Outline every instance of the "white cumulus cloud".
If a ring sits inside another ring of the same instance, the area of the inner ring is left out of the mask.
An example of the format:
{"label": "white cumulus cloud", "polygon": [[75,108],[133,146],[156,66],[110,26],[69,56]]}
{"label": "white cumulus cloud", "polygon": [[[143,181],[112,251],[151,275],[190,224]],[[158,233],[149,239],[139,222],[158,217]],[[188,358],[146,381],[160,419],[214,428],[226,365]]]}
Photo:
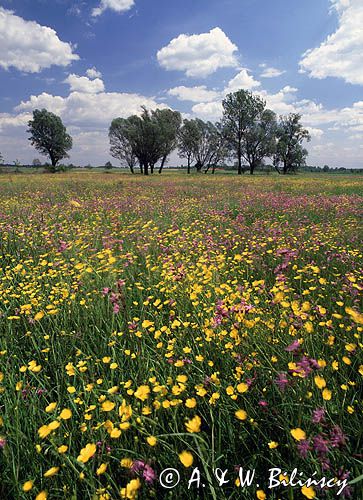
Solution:
{"label": "white cumulus cloud", "polygon": [[280,76],[286,72],[284,70],[280,70],[276,68],[272,67],[267,67],[264,65],[259,65],[264,68],[263,71],[260,76],[264,78],[272,78]]}
{"label": "white cumulus cloud", "polygon": [[98,7],[93,9],[92,14],[92,16],[96,17],[102,14],[105,10],[109,9],[119,13],[127,11],[132,8],[134,4],[134,0],[101,0],[101,1]]}
{"label": "white cumulus cloud", "polygon": [[207,89],[207,87],[203,85],[204,86],[200,86],[190,87],[180,86],[169,89],[168,94],[177,98],[182,101],[188,101],[200,103],[201,102],[209,102],[215,100],[220,94],[219,92],[212,90]]}
{"label": "white cumulus cloud", "polygon": [[322,42],[320,46],[309,50],[303,54],[300,64],[301,71],[309,73],[310,77],[321,79],[328,77],[333,77],[342,78],[349,83],[363,85],[363,0],[331,0],[333,7],[336,11],[339,17],[339,25],[336,31],[332,34],[328,36],[326,40]]}
{"label": "white cumulus cloud", "polygon": [[6,70],[12,67],[25,72],[34,73],[40,72],[42,69],[51,67],[52,65],[67,66],[73,61],[79,59],[79,56],[73,52],[72,44],[61,41],[58,37],[56,31],[48,27],[39,24],[33,21],[28,21],[18,16],[12,11],[0,7],[0,66]]}
{"label": "white cumulus cloud", "polygon": [[94,94],[96,93],[103,92],[105,89],[103,81],[99,78],[91,79],[85,76],[79,76],[75,74],[70,74],[63,83],[68,83],[72,92],[75,91],[86,93]]}
{"label": "white cumulus cloud", "polygon": [[157,58],[160,65],[167,70],[173,70],[184,71],[188,77],[206,77],[220,68],[231,67],[237,67],[238,63],[236,55],[238,49],[220,28],[216,27],[207,33],[189,35],[182,34],[170,41],[168,45],[164,47],[157,52]]}
{"label": "white cumulus cloud", "polygon": [[250,90],[260,86],[262,84],[256,80],[249,74],[247,69],[243,68],[234,78],[230,80],[224,92],[225,93],[235,92],[241,89]]}
{"label": "white cumulus cloud", "polygon": [[91,79],[102,78],[102,73],[99,71],[94,67],[91,67],[93,68],[89,68],[86,72],[86,75]]}

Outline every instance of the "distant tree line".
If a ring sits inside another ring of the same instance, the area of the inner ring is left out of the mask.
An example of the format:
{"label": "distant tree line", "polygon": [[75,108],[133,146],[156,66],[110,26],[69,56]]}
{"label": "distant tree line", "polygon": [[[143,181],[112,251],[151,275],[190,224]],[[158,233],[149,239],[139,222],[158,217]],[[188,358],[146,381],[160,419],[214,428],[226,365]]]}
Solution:
{"label": "distant tree line", "polygon": [[[143,106],[141,115],[133,115],[126,118],[115,118],[109,128],[110,154],[119,161],[121,166],[128,167],[133,174],[138,167],[143,175],[153,174],[156,170],[161,174],[173,150],[177,151],[180,158],[185,159],[187,163],[187,174],[194,168],[196,172],[215,173],[216,169],[233,163],[239,175],[248,170],[252,175],[258,169],[267,171],[270,167],[264,162],[270,158],[270,165],[280,174],[288,174],[300,168],[307,169],[306,162],[308,152],[303,146],[304,142],[310,140],[310,133],[301,125],[301,115],[294,113],[284,116],[277,117],[275,113],[266,107],[266,103],[261,97],[246,90],[240,90],[226,96],[222,102],[223,114],[219,122],[204,121],[198,118],[183,120],[180,112],[169,109],[148,110]],[[40,110],[36,109],[33,113],[33,119],[28,122],[29,140],[36,150],[49,158],[48,170],[55,172],[59,167],[59,161],[69,157],[68,153],[72,147],[72,138],[68,133],[60,117],[44,109]],[[40,166],[40,160],[34,159],[33,166]],[[104,167],[108,169],[114,168],[110,161]],[[329,171],[329,166],[324,166],[322,171]],[[0,153],[0,163],[3,161]]]}

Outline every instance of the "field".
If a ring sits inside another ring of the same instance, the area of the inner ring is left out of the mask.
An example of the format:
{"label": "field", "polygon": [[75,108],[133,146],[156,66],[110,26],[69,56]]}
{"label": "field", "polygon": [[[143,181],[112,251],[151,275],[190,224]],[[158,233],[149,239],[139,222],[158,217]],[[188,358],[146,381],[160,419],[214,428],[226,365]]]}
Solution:
{"label": "field", "polygon": [[[0,179],[0,224],[1,252],[0,279],[0,499],[11,499],[192,499],[330,499],[340,497],[360,498],[362,483],[362,313],[362,176],[216,176],[169,174],[147,178],[125,174],[69,173],[52,175],[3,175]],[[328,478],[318,486],[305,480]],[[253,477],[250,485],[243,483],[248,470]]]}

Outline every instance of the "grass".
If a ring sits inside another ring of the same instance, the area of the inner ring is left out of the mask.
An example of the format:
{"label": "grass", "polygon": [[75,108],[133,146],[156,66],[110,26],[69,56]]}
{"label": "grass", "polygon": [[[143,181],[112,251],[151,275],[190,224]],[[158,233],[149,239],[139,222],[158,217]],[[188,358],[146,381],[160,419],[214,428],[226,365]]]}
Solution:
{"label": "grass", "polygon": [[[335,498],[341,482],[358,480],[362,472],[361,400],[363,367],[361,337],[363,318],[360,312],[362,284],[362,176],[230,176],[179,175],[167,172],[150,178],[114,173],[107,175],[86,172],[51,175],[5,175],[0,178],[1,250],[0,283],[0,499],[18,499],[213,498],[274,499]],[[304,479],[313,476],[339,479],[337,487],[321,488],[296,485],[269,487],[269,471],[274,466],[289,476],[296,467]],[[181,482],[173,489],[162,487],[163,471],[166,467],[178,469]],[[239,486],[238,466],[256,471],[251,486]],[[359,499],[360,480],[344,488],[343,493]],[[226,468],[228,483],[220,487],[213,471]]]}

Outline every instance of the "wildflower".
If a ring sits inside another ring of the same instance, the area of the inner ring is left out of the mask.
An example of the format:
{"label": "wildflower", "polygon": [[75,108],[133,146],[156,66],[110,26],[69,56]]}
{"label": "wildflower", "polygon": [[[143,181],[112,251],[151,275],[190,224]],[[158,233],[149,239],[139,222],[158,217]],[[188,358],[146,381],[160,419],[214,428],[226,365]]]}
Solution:
{"label": "wildflower", "polygon": [[297,443],[297,448],[299,453],[302,458],[307,458],[308,452],[309,450],[310,452],[311,448],[309,441],[305,439],[302,440]]}
{"label": "wildflower", "polygon": [[79,455],[77,459],[78,461],[84,463],[88,462],[89,459],[93,457],[96,452],[96,445],[94,444],[88,443],[85,448],[82,448]]}
{"label": "wildflower", "polygon": [[274,441],[272,441],[268,443],[268,446],[270,449],[274,449],[278,447],[279,445],[279,443]]}
{"label": "wildflower", "polygon": [[332,429],[330,435],[330,441],[331,445],[333,448],[337,448],[342,447],[346,445],[347,438],[340,427],[336,424]]}
{"label": "wildflower", "polygon": [[256,492],[256,496],[258,500],[264,500],[266,499],[266,495],[264,491],[262,490],[257,490]]}
{"label": "wildflower", "polygon": [[326,382],[324,378],[319,376],[315,376],[314,379],[314,381],[316,385],[319,389],[324,389],[326,386]]}
{"label": "wildflower", "polygon": [[148,436],[146,439],[148,444],[153,447],[154,446],[157,444],[157,438],[153,436]]}
{"label": "wildflower", "polygon": [[71,418],[72,416],[72,411],[69,409],[63,409],[60,414],[59,417],[60,419],[67,420]]}
{"label": "wildflower", "polygon": [[102,409],[104,412],[108,412],[113,410],[115,407],[116,406],[115,403],[108,400],[102,403]]}
{"label": "wildflower", "polygon": [[318,408],[313,411],[312,422],[315,423],[320,423],[324,421],[325,419],[325,412],[324,408]]}
{"label": "wildflower", "polygon": [[305,440],[306,439],[306,435],[304,431],[300,428],[295,428],[290,431],[290,432],[293,438],[297,441]]}
{"label": "wildflower", "polygon": [[308,499],[310,500],[314,499],[316,495],[315,494],[314,488],[310,486],[311,487],[307,487],[305,484],[301,489],[301,493]]}
{"label": "wildflower", "polygon": [[47,492],[45,490],[41,491],[36,497],[35,500],[47,500],[48,496]]}
{"label": "wildflower", "polygon": [[136,499],[137,495],[137,491],[140,489],[141,485],[139,478],[137,478],[132,480],[127,484],[125,488],[120,489],[120,494],[121,498],[132,500]]}
{"label": "wildflower", "polygon": [[145,385],[140,385],[136,391],[135,390],[134,396],[142,401],[144,401],[148,398],[150,393],[150,389],[149,386]]}
{"label": "wildflower", "polygon": [[186,429],[187,431],[191,433],[195,433],[200,432],[201,424],[201,418],[197,415],[185,423]]}
{"label": "wildflower", "polygon": [[184,451],[179,454],[179,458],[181,462],[186,468],[190,467],[193,463],[194,459],[192,454],[191,453],[187,451]]}
{"label": "wildflower", "polygon": [[284,391],[287,385],[289,385],[289,382],[285,373],[279,373],[278,376],[278,378],[274,381],[281,391]]}
{"label": "wildflower", "polygon": [[331,400],[332,394],[330,390],[326,388],[325,388],[322,393],[323,399],[327,401]]}
{"label": "wildflower", "polygon": [[52,467],[44,473],[44,477],[48,478],[53,476],[57,474],[58,473],[60,468],[58,467]]}
{"label": "wildflower", "polygon": [[96,473],[99,476],[105,473],[107,469],[108,465],[109,464],[104,463],[102,464],[97,468]]}
{"label": "wildflower", "polygon": [[240,409],[235,412],[235,416],[238,417],[236,418],[243,421],[247,419],[247,412],[245,410],[241,409]]}
{"label": "wildflower", "polygon": [[24,492],[28,492],[29,491],[33,488],[33,483],[34,485],[33,481],[29,480],[24,483],[22,488]]}

